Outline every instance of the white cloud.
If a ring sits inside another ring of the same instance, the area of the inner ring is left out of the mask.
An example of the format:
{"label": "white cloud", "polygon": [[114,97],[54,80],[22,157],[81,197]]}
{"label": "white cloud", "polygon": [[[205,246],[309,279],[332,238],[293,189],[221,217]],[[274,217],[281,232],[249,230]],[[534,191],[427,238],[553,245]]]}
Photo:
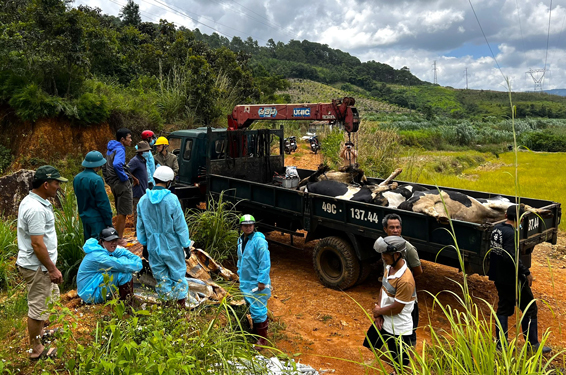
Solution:
{"label": "white cloud", "polygon": [[[178,25],[192,28],[197,27],[206,34],[214,31],[202,24],[208,25],[230,38],[235,35],[245,39],[250,36],[264,46],[268,38],[285,42],[291,39],[307,39],[349,52],[364,61],[373,60],[389,64],[396,68],[406,66],[421,79],[433,81],[432,62],[437,60],[439,84],[461,88],[465,87],[464,68],[468,68],[469,88],[503,90],[504,76],[509,77],[517,90],[532,90],[532,80],[525,73],[530,69],[542,68],[546,62],[550,72],[545,80],[545,88],[566,88],[566,74],[561,70],[566,60],[565,39],[566,11],[565,5],[554,5],[552,12],[548,55],[546,48],[549,20],[548,4],[539,0],[472,0],[475,15],[468,2],[448,0],[408,0],[393,2],[389,0],[330,0],[315,2],[300,0],[240,0],[227,2],[203,0],[159,0],[196,18],[200,24],[168,9],[152,0],[137,0],[144,20],[164,18]],[[120,7],[110,2],[99,0],[76,0],[74,5],[83,4],[100,7],[105,13],[117,15]],[[485,43],[484,34],[495,53],[503,72],[499,71]],[[127,0],[115,0],[123,5]]]}

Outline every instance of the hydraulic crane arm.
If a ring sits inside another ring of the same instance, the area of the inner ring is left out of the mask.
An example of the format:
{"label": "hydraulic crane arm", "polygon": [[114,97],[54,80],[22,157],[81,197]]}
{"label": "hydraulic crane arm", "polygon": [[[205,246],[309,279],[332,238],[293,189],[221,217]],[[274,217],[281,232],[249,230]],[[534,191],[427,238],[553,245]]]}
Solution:
{"label": "hydraulic crane arm", "polygon": [[350,97],[345,97],[344,99],[332,100],[332,103],[299,104],[275,104],[239,105],[235,106],[231,115],[228,115],[228,130],[244,129],[250,126],[255,120],[326,120],[331,124],[342,124],[347,132],[357,132],[359,127],[359,115],[357,109],[354,107],[355,99]]}

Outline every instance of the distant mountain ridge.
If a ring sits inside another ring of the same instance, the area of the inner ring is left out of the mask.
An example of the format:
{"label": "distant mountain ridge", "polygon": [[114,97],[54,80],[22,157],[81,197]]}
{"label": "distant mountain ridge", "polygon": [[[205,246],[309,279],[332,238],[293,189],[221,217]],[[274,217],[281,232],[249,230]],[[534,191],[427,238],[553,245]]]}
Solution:
{"label": "distant mountain ridge", "polygon": [[566,96],[566,89],[552,89],[550,90],[542,90],[545,92],[549,94],[562,96]]}

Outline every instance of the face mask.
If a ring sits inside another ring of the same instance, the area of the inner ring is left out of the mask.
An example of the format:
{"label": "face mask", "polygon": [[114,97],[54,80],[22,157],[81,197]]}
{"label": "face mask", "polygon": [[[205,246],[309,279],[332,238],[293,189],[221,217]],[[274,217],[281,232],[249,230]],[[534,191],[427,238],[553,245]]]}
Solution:
{"label": "face mask", "polygon": [[153,138],[149,144],[151,146],[153,146],[155,144],[156,140],[155,137],[154,140]]}

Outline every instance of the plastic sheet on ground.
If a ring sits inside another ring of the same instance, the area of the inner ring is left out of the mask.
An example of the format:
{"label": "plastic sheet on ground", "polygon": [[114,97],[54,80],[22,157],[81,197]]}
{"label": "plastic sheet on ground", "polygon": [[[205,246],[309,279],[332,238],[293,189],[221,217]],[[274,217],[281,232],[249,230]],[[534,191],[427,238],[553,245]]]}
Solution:
{"label": "plastic sheet on ground", "polygon": [[[187,298],[187,307],[194,308],[204,303],[218,303],[229,294],[220,286],[212,281],[211,273],[217,274],[227,281],[239,281],[238,275],[223,267],[218,263],[206,252],[200,249],[191,248],[191,257],[185,260],[187,269],[187,279],[189,286],[189,294]],[[148,274],[135,275],[134,280],[135,285],[134,294],[145,302],[152,303],[157,303],[159,299],[154,290],[156,283],[155,279]],[[243,303],[243,301],[229,301],[233,305],[239,305]],[[150,288],[141,288],[139,284],[143,285]]]}
{"label": "plastic sheet on ground", "polygon": [[310,366],[295,362],[291,359],[287,361],[283,361],[275,357],[268,358],[257,354],[252,360],[244,359],[227,361],[231,367],[231,371],[235,371],[235,373],[244,375],[253,374],[282,375],[319,375],[320,373]]}

